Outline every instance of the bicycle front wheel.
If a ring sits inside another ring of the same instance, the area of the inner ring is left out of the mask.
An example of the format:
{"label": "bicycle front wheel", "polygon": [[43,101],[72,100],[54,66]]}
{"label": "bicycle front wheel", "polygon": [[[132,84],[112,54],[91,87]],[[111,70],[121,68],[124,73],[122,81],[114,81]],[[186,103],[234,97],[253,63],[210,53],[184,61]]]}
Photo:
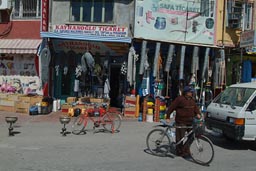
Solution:
{"label": "bicycle front wheel", "polygon": [[84,124],[85,120],[84,116],[81,115],[77,116],[77,119],[76,117],[72,125],[72,133],[76,135],[78,135],[82,132],[83,132],[85,127]]}
{"label": "bicycle front wheel", "polygon": [[119,130],[119,129],[121,125],[121,116],[115,113],[107,113],[103,116],[102,120],[103,118],[103,125],[104,129],[108,131],[113,133]]}
{"label": "bicycle front wheel", "polygon": [[214,157],[214,150],[213,145],[210,139],[203,135],[199,135],[201,136],[196,137],[190,145],[190,150],[191,156],[194,162],[195,162],[202,165],[207,165],[211,163]]}
{"label": "bicycle front wheel", "polygon": [[148,135],[147,136],[146,141],[148,150],[152,153],[151,154],[158,156],[166,156],[169,151],[171,141],[170,140],[170,139],[166,133],[166,131],[162,129],[155,129],[151,131],[150,131]]}

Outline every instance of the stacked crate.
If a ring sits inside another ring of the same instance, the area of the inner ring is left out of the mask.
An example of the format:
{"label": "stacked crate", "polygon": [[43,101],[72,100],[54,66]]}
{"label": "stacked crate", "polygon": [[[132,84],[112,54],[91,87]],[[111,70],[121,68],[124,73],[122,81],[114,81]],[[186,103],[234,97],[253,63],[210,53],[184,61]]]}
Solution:
{"label": "stacked crate", "polygon": [[124,108],[125,106],[124,111],[124,116],[129,117],[136,117],[136,113],[137,109],[136,111],[137,98],[134,96],[126,96],[125,99]]}

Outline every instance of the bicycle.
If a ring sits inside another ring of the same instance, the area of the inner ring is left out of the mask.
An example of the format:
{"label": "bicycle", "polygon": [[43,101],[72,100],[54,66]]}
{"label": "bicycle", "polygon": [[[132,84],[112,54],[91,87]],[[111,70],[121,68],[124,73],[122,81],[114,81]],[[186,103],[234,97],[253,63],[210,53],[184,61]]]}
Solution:
{"label": "bicycle", "polygon": [[90,108],[85,110],[85,112],[79,115],[74,121],[72,125],[72,133],[76,135],[78,135],[82,133],[82,132],[86,133],[85,129],[87,126],[89,121],[91,121],[93,124],[93,129],[94,129],[101,126],[102,125],[104,129],[104,131],[108,131],[109,132],[114,133],[118,131],[121,125],[121,117],[119,114],[110,112],[106,110],[106,107],[97,107],[93,108]]}
{"label": "bicycle", "polygon": [[[209,165],[212,161],[214,157],[214,151],[213,144],[210,139],[205,136],[202,132],[203,132],[202,123],[194,123],[193,126],[176,126],[174,122],[173,122],[169,124],[165,122],[167,121],[161,120],[162,125],[157,125],[162,127],[166,129],[164,129],[156,128],[150,131],[148,135],[147,136],[146,141],[148,149],[153,155],[162,156],[162,157],[167,156],[167,154],[171,152],[175,154],[176,146],[182,143],[185,145],[185,143],[188,143],[191,157],[194,162],[198,164],[205,165]],[[183,138],[178,142],[175,142],[175,133],[174,131],[179,128],[193,128],[188,132],[187,132]]]}

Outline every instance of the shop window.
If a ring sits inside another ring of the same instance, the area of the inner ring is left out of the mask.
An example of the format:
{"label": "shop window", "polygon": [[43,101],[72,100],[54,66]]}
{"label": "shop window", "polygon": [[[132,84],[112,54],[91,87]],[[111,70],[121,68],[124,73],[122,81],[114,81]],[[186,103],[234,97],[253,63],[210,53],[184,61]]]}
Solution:
{"label": "shop window", "polygon": [[112,23],[113,21],[113,16],[114,0],[73,0],[71,3],[70,21],[73,22],[84,22],[103,23]]}
{"label": "shop window", "polygon": [[[242,27],[246,30],[250,30],[252,29],[253,13],[253,5],[252,3],[235,0],[228,0],[226,5],[227,11],[227,22],[228,20],[227,26],[231,28],[242,28]],[[242,17],[243,15],[244,13],[244,17]]]}
{"label": "shop window", "polygon": [[12,3],[13,8],[14,10],[13,14],[13,18],[18,19],[25,19],[36,18],[40,18],[41,16],[41,0],[13,0]]}
{"label": "shop window", "polygon": [[253,4],[249,3],[248,3],[246,4],[245,5],[245,19],[244,24],[245,30],[252,30],[253,19],[252,15],[253,17]]}

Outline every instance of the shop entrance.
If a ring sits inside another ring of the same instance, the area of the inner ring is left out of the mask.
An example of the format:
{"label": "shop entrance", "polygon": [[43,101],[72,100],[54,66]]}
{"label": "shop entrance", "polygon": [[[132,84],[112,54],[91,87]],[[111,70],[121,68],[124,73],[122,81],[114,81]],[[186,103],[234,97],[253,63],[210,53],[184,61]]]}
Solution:
{"label": "shop entrance", "polygon": [[110,104],[113,107],[121,107],[121,87],[122,89],[121,84],[122,86],[121,82],[120,75],[121,64],[111,64],[110,67],[110,93],[109,95],[111,99]]}

